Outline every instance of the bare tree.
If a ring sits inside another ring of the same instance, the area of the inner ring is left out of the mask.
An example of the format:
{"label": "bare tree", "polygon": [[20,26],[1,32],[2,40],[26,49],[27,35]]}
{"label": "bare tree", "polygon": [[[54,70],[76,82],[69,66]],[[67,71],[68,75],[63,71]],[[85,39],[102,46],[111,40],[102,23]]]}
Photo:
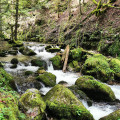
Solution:
{"label": "bare tree", "polygon": [[18,12],[19,4],[19,0],[16,0],[16,6],[15,10],[16,8],[15,21],[15,41],[17,41],[17,34],[18,22]]}

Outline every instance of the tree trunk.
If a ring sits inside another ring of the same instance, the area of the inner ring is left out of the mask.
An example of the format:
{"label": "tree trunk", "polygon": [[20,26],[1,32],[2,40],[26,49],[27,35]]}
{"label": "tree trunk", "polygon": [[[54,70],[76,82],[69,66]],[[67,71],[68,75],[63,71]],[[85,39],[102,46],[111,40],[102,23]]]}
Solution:
{"label": "tree trunk", "polygon": [[2,38],[2,16],[1,11],[2,13],[2,6],[1,8],[2,5],[1,0],[0,1],[0,41]]}
{"label": "tree trunk", "polygon": [[81,0],[79,0],[79,7],[80,15],[82,15],[81,4]]}
{"label": "tree trunk", "polygon": [[59,14],[60,9],[60,5],[58,4],[60,4],[58,0],[57,7],[58,19],[60,17]]}
{"label": "tree trunk", "polygon": [[16,0],[16,13],[15,17],[16,15],[15,22],[15,41],[17,41],[17,34],[18,22],[18,10],[19,4],[19,0]]}
{"label": "tree trunk", "polygon": [[69,19],[69,21],[71,16],[71,12],[70,1],[72,0],[68,0],[68,9]]}
{"label": "tree trunk", "polygon": [[[63,72],[66,72],[67,62],[68,62],[69,52],[69,46],[68,44],[65,50],[65,59],[63,59],[64,61]],[[64,55],[64,54],[63,53],[63,55]]]}

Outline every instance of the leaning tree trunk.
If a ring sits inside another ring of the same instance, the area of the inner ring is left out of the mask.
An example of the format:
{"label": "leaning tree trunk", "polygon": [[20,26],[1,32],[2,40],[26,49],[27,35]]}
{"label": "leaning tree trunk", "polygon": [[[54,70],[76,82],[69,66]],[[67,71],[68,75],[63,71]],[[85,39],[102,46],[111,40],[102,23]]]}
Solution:
{"label": "leaning tree trunk", "polygon": [[15,41],[17,41],[17,34],[18,22],[18,10],[19,4],[19,0],[16,0],[16,9],[15,7],[16,11],[15,17],[16,15],[15,20]]}

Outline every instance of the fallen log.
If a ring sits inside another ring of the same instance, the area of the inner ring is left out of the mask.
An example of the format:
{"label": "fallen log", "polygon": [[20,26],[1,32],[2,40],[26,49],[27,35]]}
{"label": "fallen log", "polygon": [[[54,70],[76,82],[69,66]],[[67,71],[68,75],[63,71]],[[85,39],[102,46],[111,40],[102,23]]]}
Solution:
{"label": "fallen log", "polygon": [[67,64],[68,63],[69,51],[70,47],[69,49],[69,45],[67,45],[62,57],[62,61],[64,61],[63,72],[66,72]]}

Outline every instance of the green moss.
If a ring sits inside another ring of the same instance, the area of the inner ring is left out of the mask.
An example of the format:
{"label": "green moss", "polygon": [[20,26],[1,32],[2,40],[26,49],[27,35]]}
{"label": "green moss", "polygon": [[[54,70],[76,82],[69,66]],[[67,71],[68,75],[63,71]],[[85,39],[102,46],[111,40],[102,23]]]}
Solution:
{"label": "green moss", "polygon": [[56,82],[56,76],[53,74],[48,72],[44,72],[44,73],[38,76],[37,79],[38,80],[44,83],[46,87],[47,86],[51,87],[55,86]]}
{"label": "green moss", "polygon": [[61,61],[61,57],[58,55],[56,55],[56,56],[50,59],[50,62],[51,60],[54,68],[55,69],[62,69],[63,65]]}
{"label": "green moss", "polygon": [[70,51],[70,55],[72,58],[72,60],[80,61],[81,60],[82,52],[82,48],[76,48],[78,49],[74,49]]}
{"label": "green moss", "polygon": [[38,59],[35,59],[31,60],[31,62],[32,66],[36,66],[43,67],[45,69],[47,69],[47,63],[45,61]]}
{"label": "green moss", "polygon": [[102,120],[120,120],[120,110],[117,110],[113,112],[106,116],[102,118],[99,119]]}
{"label": "green moss", "polygon": [[90,113],[76,97],[69,89],[64,87],[64,86],[57,84],[59,85],[57,85],[48,92],[44,98],[46,102],[47,106],[48,114],[49,114],[53,117],[57,118],[58,119],[62,119],[77,120],[75,119],[84,120],[93,120],[93,118],[91,114]]}
{"label": "green moss", "polygon": [[76,82],[75,83],[78,87],[79,89],[84,91],[91,99],[94,99],[98,101],[104,101],[102,100],[107,101],[113,101],[115,100],[115,96],[113,92],[110,87],[105,84],[102,83],[94,79],[93,77],[89,76],[83,76],[79,78],[78,78]]}
{"label": "green moss", "polygon": [[25,75],[28,76],[34,73],[31,71],[25,71]]}
{"label": "green moss", "polygon": [[68,68],[73,71],[79,72],[80,71],[80,67],[78,63],[78,61],[74,61],[76,60],[72,61],[73,62],[69,63],[69,67]]}
{"label": "green moss", "polygon": [[100,54],[95,54],[95,55],[88,57],[88,58],[85,62],[82,69],[83,74],[91,75],[100,80],[104,82],[107,82],[109,80],[113,80],[113,70],[111,70],[108,62],[106,57]]}
{"label": "green moss", "polygon": [[31,56],[36,55],[36,53],[32,50],[26,47],[27,48],[23,47],[20,47],[19,51],[24,55]]}
{"label": "green moss", "polygon": [[115,75],[114,76],[115,80],[116,80],[120,81],[120,60],[118,59],[112,58],[114,59],[110,60],[110,68],[113,70]]}
{"label": "green moss", "polygon": [[23,42],[21,41],[14,41],[13,47],[19,47],[23,46]]}
{"label": "green moss", "polygon": [[[37,120],[38,120],[37,118],[42,118],[44,112],[46,107],[46,105],[42,99],[42,98],[39,91],[36,89],[30,89],[26,91],[21,97],[19,101],[21,105],[21,106],[24,110],[29,111],[31,110],[31,115],[33,111],[34,114],[32,115],[33,116],[29,115],[29,118],[35,118]],[[42,117],[37,117],[40,115]],[[40,120],[42,119],[39,119]]]}
{"label": "green moss", "polygon": [[52,53],[57,52],[61,51],[60,50],[60,48],[51,48],[47,49],[47,51]]}

